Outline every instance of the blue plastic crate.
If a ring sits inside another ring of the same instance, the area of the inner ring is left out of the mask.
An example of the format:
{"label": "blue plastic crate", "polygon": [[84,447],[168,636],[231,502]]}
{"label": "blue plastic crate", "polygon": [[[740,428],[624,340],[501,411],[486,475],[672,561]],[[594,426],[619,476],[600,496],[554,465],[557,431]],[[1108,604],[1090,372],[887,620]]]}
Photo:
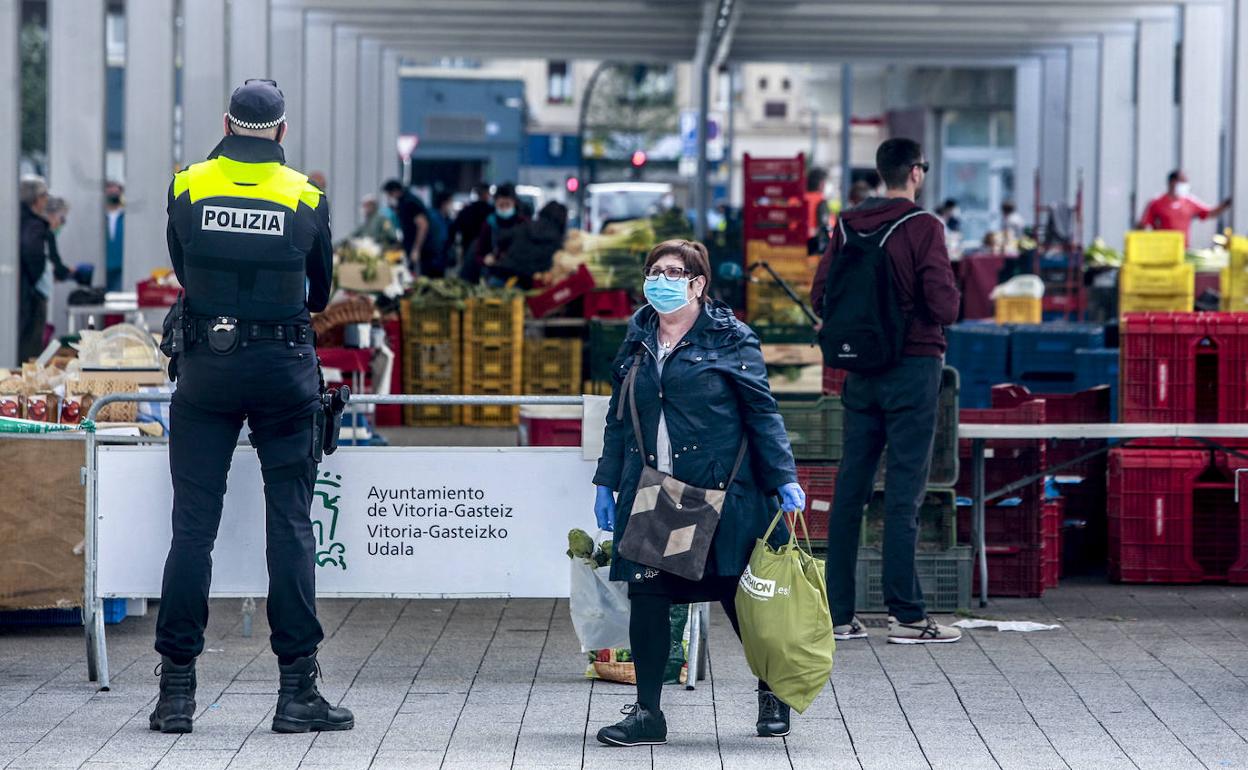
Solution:
{"label": "blue plastic crate", "polygon": [[960,383],[959,398],[959,407],[967,409],[982,409],[991,407],[991,390],[994,384],[986,381],[978,381],[968,382],[964,380]]}
{"label": "blue plastic crate", "polygon": [[1038,325],[1020,325],[1012,327],[1010,339],[1010,371],[1015,380],[1026,376],[1045,375],[1065,375],[1073,382],[1075,378],[1075,350],[1082,348],[1103,348],[1103,327],[1094,324],[1054,323]]}
{"label": "blue plastic crate", "polygon": [[[71,608],[63,609],[53,608],[34,610],[20,610],[0,612],[0,627],[37,627],[60,626],[81,626],[83,622],[81,608]],[[126,616],[126,600],[121,598],[104,599],[104,622],[109,625],[120,623]]]}
{"label": "blue plastic crate", "polygon": [[1119,366],[1119,349],[1085,349],[1081,348],[1075,351],[1076,365],[1076,379],[1079,391],[1102,385],[1109,385],[1111,389],[1111,420],[1116,422],[1118,418]]}
{"label": "blue plastic crate", "polygon": [[1007,381],[1010,343],[1010,328],[992,323],[965,322],[954,325],[947,330],[948,349],[946,355],[946,363],[958,370],[962,383],[989,382],[996,384]]}

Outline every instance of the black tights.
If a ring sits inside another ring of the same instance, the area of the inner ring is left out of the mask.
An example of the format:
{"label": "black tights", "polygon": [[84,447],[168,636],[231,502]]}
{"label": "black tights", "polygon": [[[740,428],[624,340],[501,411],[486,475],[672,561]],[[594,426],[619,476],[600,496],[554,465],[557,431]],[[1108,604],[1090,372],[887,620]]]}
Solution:
{"label": "black tights", "polygon": [[[635,594],[631,598],[630,635],[631,651],[636,671],[638,703],[647,710],[660,710],[664,671],[669,652],[671,632],[670,611],[672,601],[669,596],[662,594]],[[736,634],[740,639],[740,627],[735,605],[735,593],[730,593],[719,600]],[[770,691],[769,685],[759,679],[759,690]]]}

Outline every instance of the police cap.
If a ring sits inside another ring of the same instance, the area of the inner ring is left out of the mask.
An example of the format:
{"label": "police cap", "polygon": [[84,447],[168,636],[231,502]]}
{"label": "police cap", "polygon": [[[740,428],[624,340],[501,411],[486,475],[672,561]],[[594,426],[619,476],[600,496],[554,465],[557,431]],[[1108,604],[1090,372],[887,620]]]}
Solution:
{"label": "police cap", "polygon": [[284,96],[275,81],[266,79],[249,79],[242,85],[235,89],[230,100],[228,116],[231,123],[243,128],[257,130],[275,127],[286,120],[285,111]]}

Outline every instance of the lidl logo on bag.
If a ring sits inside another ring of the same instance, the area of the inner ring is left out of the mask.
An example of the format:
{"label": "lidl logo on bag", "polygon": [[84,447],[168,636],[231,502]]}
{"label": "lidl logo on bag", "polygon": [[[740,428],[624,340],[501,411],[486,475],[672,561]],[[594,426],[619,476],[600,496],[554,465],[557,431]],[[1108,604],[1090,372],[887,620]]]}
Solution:
{"label": "lidl logo on bag", "polygon": [[740,580],[740,584],[747,593],[757,598],[764,599],[769,599],[774,597],[777,592],[776,581],[758,578],[752,574],[748,565]]}

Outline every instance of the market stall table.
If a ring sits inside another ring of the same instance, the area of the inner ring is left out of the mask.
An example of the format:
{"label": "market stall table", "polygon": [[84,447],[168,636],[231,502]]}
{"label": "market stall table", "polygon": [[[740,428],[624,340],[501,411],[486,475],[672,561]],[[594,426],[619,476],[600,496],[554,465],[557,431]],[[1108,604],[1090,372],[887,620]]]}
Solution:
{"label": "market stall table", "polygon": [[[1040,424],[1036,425],[962,424],[958,425],[958,437],[972,441],[972,537],[980,579],[980,607],[986,606],[988,597],[988,567],[985,537],[985,502],[1003,496],[1042,477],[1076,464],[1114,448],[1128,445],[1131,439],[1164,438],[1206,439],[1216,445],[1220,438],[1248,438],[1248,424],[1222,424],[1202,423],[1172,424],[1088,423],[1084,424]],[[1095,439],[1121,441],[1092,451],[1059,465],[1044,469],[1036,475],[1018,480],[1000,489],[985,492],[985,441],[994,439],[1026,440]]]}

